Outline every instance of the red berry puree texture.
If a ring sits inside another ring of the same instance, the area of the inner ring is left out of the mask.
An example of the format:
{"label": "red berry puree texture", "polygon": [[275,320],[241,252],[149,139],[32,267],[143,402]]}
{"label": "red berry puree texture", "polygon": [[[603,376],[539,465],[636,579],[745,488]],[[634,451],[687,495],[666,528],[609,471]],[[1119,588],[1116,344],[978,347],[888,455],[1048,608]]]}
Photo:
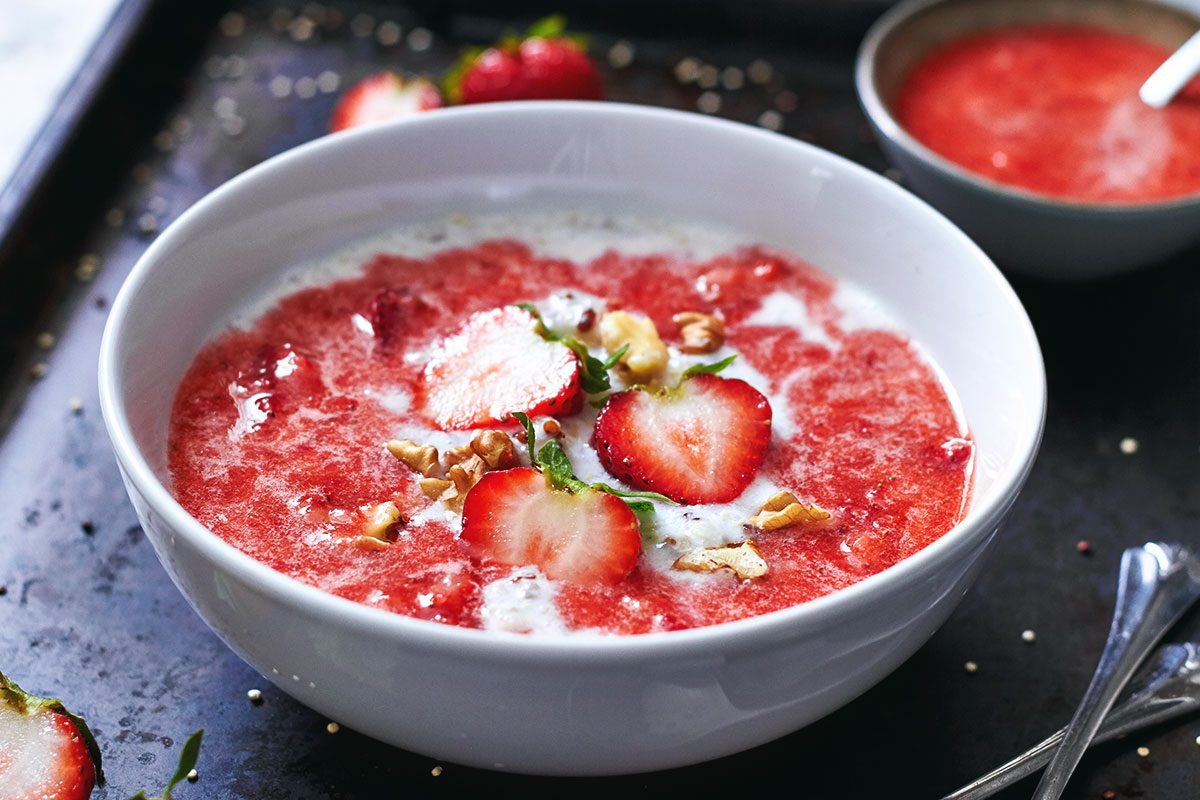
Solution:
{"label": "red berry puree texture", "polygon": [[[849,586],[923,549],[960,521],[970,489],[971,449],[949,397],[932,369],[902,334],[842,327],[833,278],[792,257],[760,247],[742,248],[703,262],[675,255],[622,255],[611,251],[586,265],[540,256],[518,240],[492,240],[420,259],[378,254],[365,264],[360,276],[290,294],[247,330],[233,329],[206,345],[188,369],[175,400],[169,440],[169,463],[177,499],[205,526],[261,563],[334,594],[405,615],[468,627],[482,627],[483,586],[511,574],[511,567],[478,561],[447,522],[411,520],[433,502],[418,489],[417,476],[382,446],[399,426],[433,425],[402,405],[378,401],[385,392],[419,398],[427,356],[405,358],[457,333],[469,315],[570,290],[605,298],[608,307],[648,314],[669,346],[681,344],[671,317],[684,309],[724,315],[726,344],[763,376],[762,394],[775,398],[775,422],[758,478],[832,512],[829,525],[730,531],[729,543],[753,537],[770,572],[751,582],[723,569],[686,582],[647,565],[643,554],[627,577],[607,582],[561,582],[554,602],[567,628],[636,633],[711,625],[785,608]],[[824,330],[823,342],[805,340],[794,326],[750,324],[764,297],[781,290],[803,301],[811,322]],[[390,547],[366,550],[353,544],[364,523],[362,507],[393,499],[408,521]],[[372,321],[374,337],[353,325],[356,314]],[[580,513],[602,502],[581,499]]]}
{"label": "red berry puree texture", "polygon": [[916,139],[944,157],[988,178],[1051,196],[1089,202],[1128,203],[1155,201],[1200,192],[1200,84],[1193,83],[1165,109],[1153,109],[1140,102],[1137,89],[1169,54],[1168,50],[1128,35],[1085,26],[1049,24],[1000,28],[943,45],[918,63],[902,85],[895,103],[896,118]]}

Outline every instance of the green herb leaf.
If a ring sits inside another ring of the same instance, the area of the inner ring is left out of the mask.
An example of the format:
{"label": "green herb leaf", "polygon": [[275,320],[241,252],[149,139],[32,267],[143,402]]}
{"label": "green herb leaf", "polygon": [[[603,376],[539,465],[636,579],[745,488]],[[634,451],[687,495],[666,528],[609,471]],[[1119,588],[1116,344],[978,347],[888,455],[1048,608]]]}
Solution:
{"label": "green herb leaf", "polygon": [[566,454],[557,440],[551,439],[538,451],[537,462],[538,466],[556,488],[565,488],[574,493],[580,493],[589,487],[577,478],[573,472],[573,468]]}
{"label": "green herb leaf", "polygon": [[636,515],[653,514],[655,510],[653,504],[647,500],[622,498],[630,508]]}
{"label": "green herb leaf", "polygon": [[718,374],[732,364],[738,356],[732,355],[720,361],[710,364],[698,364],[687,368],[683,373],[682,378],[685,379],[701,374]]}
{"label": "green herb leaf", "polygon": [[562,36],[566,28],[566,18],[560,14],[554,14],[539,19],[532,23],[525,33],[528,38],[541,38],[546,39]]}
{"label": "green herb leaf", "polygon": [[163,791],[161,797],[148,798],[143,790],[134,795],[130,800],[172,800],[172,791],[178,784],[186,779],[189,773],[197,765],[203,734],[203,728],[192,734],[185,742],[181,751],[176,771]]}
{"label": "green herb leaf", "polygon": [[659,493],[646,491],[631,491],[620,489],[604,483],[593,483],[590,488],[605,492],[627,500],[631,498],[638,498],[648,500],[654,500],[673,505],[678,505],[678,503],[672,499]]}
{"label": "green herb leaf", "polygon": [[576,354],[581,363],[581,386],[588,394],[597,394],[611,389],[611,382],[608,373],[628,348],[628,344],[619,349],[605,361],[592,356],[587,346],[573,336],[563,336],[550,329],[535,306],[526,303],[516,305],[532,315],[537,323],[537,333],[547,341],[562,343]]}
{"label": "green herb leaf", "polygon": [[512,415],[523,427],[526,433],[526,447],[532,464],[536,467],[536,437],[534,427],[532,422],[527,414],[523,412],[514,412]]}

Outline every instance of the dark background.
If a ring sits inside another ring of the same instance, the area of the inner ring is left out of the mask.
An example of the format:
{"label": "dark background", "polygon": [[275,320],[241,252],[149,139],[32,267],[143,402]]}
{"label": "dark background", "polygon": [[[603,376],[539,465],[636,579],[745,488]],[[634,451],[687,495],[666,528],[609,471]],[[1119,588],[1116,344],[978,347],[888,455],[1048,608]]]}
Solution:
{"label": "dark background", "polygon": [[[410,754],[344,730],[330,735],[322,718],[283,695],[234,656],[197,618],[161,570],[124,495],[96,405],[95,362],[110,299],[154,234],[208,190],[266,157],[322,134],[337,96],[355,80],[382,67],[436,73],[452,62],[461,44],[483,41],[555,8],[518,1],[497,19],[494,4],[481,0],[449,6],[429,2],[401,5],[153,4],[124,55],[74,129],[52,171],[0,245],[0,571],[0,667],[32,690],[60,696],[91,722],[103,749],[110,784],[95,797],[117,800],[144,786],[156,792],[172,771],[183,739],[196,728],[206,728],[199,783],[180,787],[177,798],[374,798],[483,790],[637,794],[758,792],[770,784],[805,798],[938,797],[1062,725],[1083,690],[1107,630],[1120,549],[1153,538],[1195,542],[1200,506],[1200,278],[1196,250],[1153,269],[1103,282],[1065,286],[1012,278],[1042,340],[1049,375],[1050,409],[1045,442],[1037,466],[987,569],[948,624],[902,668],[857,701],[809,728],[746,754],[667,773],[611,779],[545,780],[467,769]],[[703,89],[676,79],[673,67],[686,56],[724,68],[766,58],[776,71],[769,84],[717,89],[721,115],[753,124],[777,110],[787,132],[882,171],[886,167],[855,101],[851,75],[856,44],[882,6],[869,2],[654,4],[620,1],[572,9],[573,28],[590,34],[592,51],[604,66],[611,99],[695,109]],[[1085,760],[1067,797],[1195,798],[1200,784],[1200,720],[1191,719],[1099,748]],[[339,89],[297,97],[297,81],[337,72]],[[607,62],[618,41],[633,45],[633,62],[621,68]],[[432,47],[413,50],[413,27],[432,32]],[[280,99],[268,87],[281,74],[294,88]],[[266,704],[254,707],[245,696],[251,687],[263,690]],[[1200,635],[1188,620],[1174,638]],[[1119,447],[1126,436],[1137,440],[1135,453]],[[1080,538],[1092,542],[1089,556],[1076,551]],[[1003,797],[1029,796],[1029,782]]]}

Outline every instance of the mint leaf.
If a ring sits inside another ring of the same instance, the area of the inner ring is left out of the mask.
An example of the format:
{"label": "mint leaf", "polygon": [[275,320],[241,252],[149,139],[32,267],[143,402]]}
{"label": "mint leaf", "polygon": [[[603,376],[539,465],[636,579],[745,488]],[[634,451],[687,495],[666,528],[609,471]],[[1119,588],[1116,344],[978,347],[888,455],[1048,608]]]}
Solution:
{"label": "mint leaf", "polygon": [[682,379],[686,379],[701,374],[718,374],[732,364],[738,356],[732,355],[720,361],[710,364],[698,364],[687,368],[682,375]]}
{"label": "mint leaf", "polygon": [[535,454],[536,452],[536,437],[533,424],[528,415],[523,412],[514,412],[512,415],[523,427],[526,433],[526,445],[530,459],[532,465],[537,466]]}
{"label": "mint leaf", "polygon": [[526,37],[547,39],[561,36],[566,28],[566,18],[560,14],[555,14],[538,19],[530,25],[526,32]]}
{"label": "mint leaf", "polygon": [[537,333],[547,341],[561,343],[570,349],[579,358],[581,366],[581,386],[588,394],[597,394],[611,389],[611,382],[608,373],[628,348],[628,344],[619,349],[605,361],[592,356],[587,346],[573,336],[563,336],[550,329],[535,306],[526,302],[516,305],[533,316],[537,323]]}
{"label": "mint leaf", "polygon": [[653,514],[655,510],[653,504],[647,500],[622,498],[630,508],[636,515],[649,514]]}
{"label": "mint leaf", "polygon": [[579,493],[587,489],[587,485],[578,479],[573,472],[573,468],[566,454],[557,440],[551,439],[539,450],[537,458],[537,465],[556,488],[565,488],[574,493]]}
{"label": "mint leaf", "polygon": [[[647,500],[654,500],[674,505],[678,505],[678,503],[670,498],[659,493],[646,491],[631,491],[620,489],[604,483],[592,483],[590,488],[608,493],[628,501],[632,498],[637,498]],[[635,504],[630,502],[631,507]]]}

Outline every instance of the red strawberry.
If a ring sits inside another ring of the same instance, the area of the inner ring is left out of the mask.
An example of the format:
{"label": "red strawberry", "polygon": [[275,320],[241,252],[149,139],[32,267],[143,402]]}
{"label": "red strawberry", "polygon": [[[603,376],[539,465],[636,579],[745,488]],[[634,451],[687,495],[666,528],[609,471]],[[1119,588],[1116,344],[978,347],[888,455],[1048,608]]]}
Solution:
{"label": "red strawberry", "polygon": [[371,302],[368,313],[368,319],[371,324],[374,337],[380,348],[387,352],[402,335],[423,324],[427,324],[431,315],[436,311],[428,302],[405,289],[395,289],[387,288],[379,291]]}
{"label": "red strawberry", "polygon": [[100,773],[100,753],[90,732],[83,721],[66,710],[61,701],[30,695],[0,673],[0,796],[7,800],[82,800],[89,797]]}
{"label": "red strawberry", "polygon": [[385,122],[422,111],[441,107],[443,103],[439,89],[430,81],[423,78],[407,78],[392,72],[381,72],[367,77],[352,86],[339,100],[333,111],[330,127],[331,133],[367,124]]}
{"label": "red strawberry", "polygon": [[543,473],[531,468],[517,468],[487,473],[468,493],[463,508],[461,538],[478,559],[506,565],[535,565],[550,578],[575,583],[616,583],[632,572],[642,551],[638,518],[624,501],[614,495],[588,488],[576,494],[552,487]]}
{"label": "red strawberry", "polygon": [[597,418],[592,442],[604,467],[617,478],[638,489],[659,492],[679,502],[689,504],[729,502],[739,496],[753,480],[762,463],[770,437],[772,412],[766,397],[744,381],[704,373],[684,380],[679,387],[655,392],[631,389],[612,395]]}
{"label": "red strawberry", "polygon": [[476,54],[468,54],[447,79],[448,95],[456,102],[465,103],[545,99],[573,99],[594,100],[602,97],[602,82],[598,71],[582,46],[576,41],[563,34],[564,22],[561,17],[551,17],[534,24],[524,39],[510,39]]}
{"label": "red strawberry", "polygon": [[442,342],[426,366],[424,373],[424,406],[426,414],[443,430],[467,429],[507,422],[513,412],[524,412],[530,415],[571,415],[579,410],[583,400],[579,362],[575,354],[562,343],[546,341],[536,330],[538,323],[530,313],[516,306],[507,306],[473,314],[457,332]]}

